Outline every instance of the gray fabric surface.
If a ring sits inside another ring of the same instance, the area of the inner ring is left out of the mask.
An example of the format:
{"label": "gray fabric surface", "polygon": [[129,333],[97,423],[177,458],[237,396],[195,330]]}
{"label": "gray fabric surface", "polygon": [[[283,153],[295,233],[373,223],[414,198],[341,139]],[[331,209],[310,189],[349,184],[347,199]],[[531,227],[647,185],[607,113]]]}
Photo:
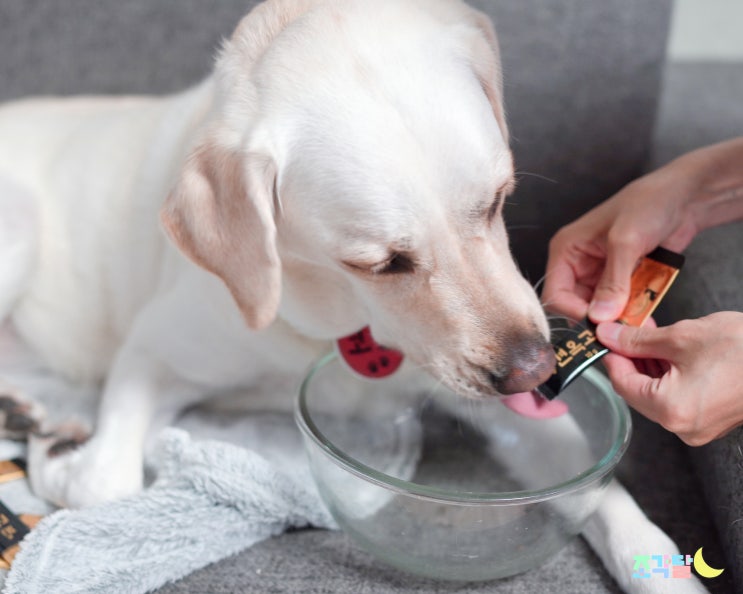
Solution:
{"label": "gray fabric surface", "polygon": [[[480,0],[473,2],[494,16],[503,47],[506,101],[521,184],[506,212],[516,254],[534,281],[544,268],[547,239],[555,229],[605,198],[640,172],[647,155],[671,0],[607,0],[589,3],[582,0]],[[230,33],[239,17],[255,2],[235,0],[127,0],[38,0],[31,2],[0,0],[0,100],[35,94],[168,92],[191,84],[207,73],[219,38]],[[582,539],[574,540],[560,555],[540,569],[522,576],[483,585],[445,585],[409,578],[378,565],[338,532],[301,531],[274,538],[158,591],[165,594],[184,592],[483,592],[526,593],[546,591],[614,593],[618,590]],[[682,550],[692,552],[703,542],[712,564],[720,553],[695,474],[690,471],[685,449],[675,438],[640,420],[632,448],[619,472],[648,514],[678,541]],[[671,126],[658,139],[659,155],[676,155],[684,137],[700,137],[688,123],[694,114],[676,95],[696,89],[695,72],[669,72],[668,84],[680,86],[666,93],[665,114],[684,113],[685,127]],[[722,120],[734,97],[720,92],[719,105]],[[724,579],[708,584],[716,593],[731,591]]]}
{"label": "gray fabric surface", "polygon": [[470,594],[534,594],[544,592],[564,592],[572,594],[617,594],[621,592],[605,572],[596,570],[600,563],[582,539],[575,539],[557,556],[541,568],[526,575],[478,584],[460,584],[410,578],[378,564],[366,553],[361,551],[340,532],[308,530],[291,533],[262,543],[252,548],[249,554],[240,554],[200,571],[177,583],[157,590],[157,594],[208,593],[213,594],[328,593],[381,594],[447,593]]}
{"label": "gray fabric surface", "polygon": [[0,0],[0,101],[32,94],[164,93],[177,91],[198,81],[210,71],[215,51],[221,38],[230,34],[241,17],[258,2],[253,0],[129,0],[122,2],[111,0],[36,0],[32,2]]}
{"label": "gray fabric surface", "polygon": [[686,62],[669,65],[664,72],[650,164],[655,168],[688,151],[743,134],[743,67],[742,63]]}
{"label": "gray fabric surface", "polygon": [[[654,163],[661,164],[687,151],[743,134],[743,64],[688,63],[669,68],[666,73],[655,142]],[[687,261],[663,308],[661,322],[697,317],[724,310],[743,311],[743,221],[703,232],[686,251]],[[727,558],[719,561],[735,576],[736,592],[743,593],[743,428],[739,428],[724,438],[704,447],[690,449],[691,459],[699,476]]]}

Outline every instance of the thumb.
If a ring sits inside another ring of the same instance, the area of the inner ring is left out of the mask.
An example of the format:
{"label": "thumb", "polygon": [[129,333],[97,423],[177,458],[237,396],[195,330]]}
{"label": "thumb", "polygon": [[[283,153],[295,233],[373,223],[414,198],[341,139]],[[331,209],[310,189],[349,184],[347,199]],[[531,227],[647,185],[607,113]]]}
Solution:
{"label": "thumb", "polygon": [[596,336],[603,345],[615,352],[630,358],[646,358],[672,360],[676,352],[673,341],[668,338],[668,327],[655,328],[647,326],[639,327],[632,327],[617,323],[602,323],[597,326]]}
{"label": "thumb", "polygon": [[607,258],[604,269],[594,292],[588,311],[589,318],[596,323],[616,320],[621,314],[629,298],[631,277],[639,257],[632,250],[615,250],[609,252]]}

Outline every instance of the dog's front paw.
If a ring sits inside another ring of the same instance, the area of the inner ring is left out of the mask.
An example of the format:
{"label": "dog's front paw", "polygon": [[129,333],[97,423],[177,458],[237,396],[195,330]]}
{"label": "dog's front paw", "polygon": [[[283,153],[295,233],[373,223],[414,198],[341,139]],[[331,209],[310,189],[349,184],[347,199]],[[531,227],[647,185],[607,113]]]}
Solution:
{"label": "dog's front paw", "polygon": [[30,433],[37,430],[44,418],[45,414],[44,408],[39,404],[23,397],[18,390],[5,384],[0,384],[0,439],[26,440]]}
{"label": "dog's front paw", "polygon": [[142,460],[131,456],[127,459],[121,456],[122,448],[108,448],[103,441],[93,436],[81,425],[71,423],[31,435],[29,441],[29,479],[34,492],[41,497],[63,507],[78,508],[85,507],[135,494],[142,489]]}

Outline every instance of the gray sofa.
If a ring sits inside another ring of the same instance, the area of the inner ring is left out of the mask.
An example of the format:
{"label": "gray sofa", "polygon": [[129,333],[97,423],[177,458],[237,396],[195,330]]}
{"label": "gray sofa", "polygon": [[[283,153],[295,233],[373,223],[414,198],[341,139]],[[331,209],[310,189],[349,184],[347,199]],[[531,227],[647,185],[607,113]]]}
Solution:
{"label": "gray sofa", "polygon": [[[743,67],[732,65],[666,65],[664,53],[671,8],[671,0],[520,0],[479,0],[472,2],[493,16],[502,42],[506,103],[520,185],[506,215],[516,256],[527,275],[535,282],[544,270],[547,240],[553,232],[654,164],[660,164],[689,149],[743,133]],[[0,0],[0,101],[33,94],[158,93],[179,90],[207,74],[220,37],[227,35],[254,1],[152,0],[36,0],[32,2]],[[583,540],[577,539],[545,566],[528,574],[486,584],[454,585],[415,579],[382,567],[337,532],[302,530],[274,538],[158,590],[159,594],[278,592],[496,592],[511,593],[553,591],[596,593],[619,591]],[[743,592],[743,439],[740,431],[717,443],[691,452],[678,439],[635,415],[635,435],[629,452],[618,474],[649,515],[678,542],[682,552],[692,554],[701,545],[710,564],[730,568],[721,577],[705,583],[714,592]],[[741,224],[709,232],[690,247],[687,267],[660,315],[666,322],[715,310],[743,308],[741,293],[743,236]]]}

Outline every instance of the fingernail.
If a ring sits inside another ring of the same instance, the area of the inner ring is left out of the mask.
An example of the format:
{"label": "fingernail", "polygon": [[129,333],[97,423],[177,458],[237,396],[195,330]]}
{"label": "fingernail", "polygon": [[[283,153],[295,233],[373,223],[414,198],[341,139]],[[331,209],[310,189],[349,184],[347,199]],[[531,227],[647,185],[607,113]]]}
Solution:
{"label": "fingernail", "polygon": [[615,316],[615,310],[616,308],[614,303],[610,301],[605,301],[600,300],[596,301],[592,301],[588,310],[589,316],[595,321],[612,321]]}
{"label": "fingernail", "polygon": [[610,342],[608,341],[614,342],[618,341],[620,334],[624,327],[622,324],[611,322],[613,323],[602,323],[597,328],[597,336],[599,341]]}

